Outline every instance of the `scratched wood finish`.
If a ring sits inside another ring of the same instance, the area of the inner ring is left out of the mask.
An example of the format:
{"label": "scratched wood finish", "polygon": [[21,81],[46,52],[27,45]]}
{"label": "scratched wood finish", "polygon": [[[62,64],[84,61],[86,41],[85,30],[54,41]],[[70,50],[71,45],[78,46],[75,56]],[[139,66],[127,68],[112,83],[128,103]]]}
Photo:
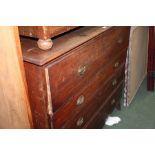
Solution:
{"label": "scratched wood finish", "polygon": [[[74,94],[70,95],[69,101],[65,103],[56,111],[54,116],[53,117],[53,122],[55,126],[60,126],[67,120],[78,112],[84,107],[82,106],[89,106],[89,103],[92,102],[91,100],[93,96],[95,96],[96,91],[98,91],[101,86],[104,87],[102,91],[100,92],[104,92],[102,98],[104,100],[103,96],[104,97],[105,97],[117,86],[118,82],[119,81],[121,80],[123,76],[119,74],[118,70],[120,70],[120,66],[125,66],[124,65],[125,61],[126,53],[124,50],[123,53],[122,53],[116,57],[113,61],[104,68],[98,71],[98,73],[90,79],[87,81],[89,82],[84,85],[83,85],[82,89],[75,91]],[[85,98],[84,103],[83,103],[80,105],[76,105],[76,102],[81,95],[83,95]],[[107,82],[110,78],[111,80],[109,84],[108,83],[109,87],[106,89],[106,93],[104,89],[105,89]],[[119,62],[120,64],[119,66],[115,68],[114,65],[117,63],[115,62]],[[113,87],[112,84],[114,81],[115,80],[116,82]],[[65,95],[68,95],[68,91],[66,91],[67,93],[64,92]],[[121,71],[123,70],[125,70],[121,67]],[[113,75],[114,73],[114,77]],[[111,78],[112,76],[112,80]]]}
{"label": "scratched wood finish", "polygon": [[[122,88],[118,89],[116,88],[124,78],[124,68],[126,53],[128,45],[130,27],[110,27],[106,28],[96,27],[85,27],[68,33],[63,36],[56,38],[56,43],[50,51],[43,52],[38,48],[35,45],[33,40],[22,39],[22,44],[25,67],[30,97],[34,123],[36,128],[96,128],[98,123],[103,125],[101,120],[97,118],[103,116],[100,114],[93,116],[103,105],[108,98],[117,90],[116,97],[120,96]],[[119,107],[119,101],[114,101],[118,103],[112,106],[108,105],[112,111],[115,107]],[[77,106],[78,100],[81,95],[84,95],[84,100]],[[79,76],[79,68],[86,66]],[[96,120],[96,124],[89,123],[92,119]],[[110,113],[110,110],[106,110],[105,117]],[[46,73],[48,77],[48,81],[46,78]],[[40,85],[42,85],[42,89],[40,89]],[[49,102],[49,98],[51,98],[51,102]],[[50,110],[52,113],[48,114]]]}
{"label": "scratched wood finish", "polygon": [[[79,117],[85,117],[84,119],[85,121],[82,126],[87,122],[92,114],[96,112],[101,105],[102,103],[113,90],[117,87],[119,83],[124,77],[124,71],[123,73],[124,64],[116,71],[115,71],[113,76],[109,75],[110,79],[103,75],[104,73],[104,71],[96,76],[86,87],[83,92],[82,92],[75,97],[76,98],[81,95],[83,95],[85,98],[84,103],[80,104],[82,105],[77,105],[76,103],[76,99],[72,101],[71,101],[63,106],[54,114],[53,119],[53,124],[55,128],[69,128],[70,124],[73,124],[70,122],[75,122],[73,123],[75,126],[75,123]],[[114,84],[113,83],[114,81],[118,81]],[[81,114],[81,111],[83,111],[83,114]],[[81,128],[81,126],[78,127]]]}
{"label": "scratched wood finish", "polygon": [[[128,43],[128,36],[127,38],[129,32],[127,28],[119,28],[116,32],[116,28],[113,28],[110,32],[110,30],[106,32],[98,37],[94,39],[92,39],[83,45],[73,50],[70,54],[65,57],[65,56],[54,63],[51,64],[49,71],[50,76],[51,80],[51,87],[53,99],[53,105],[60,106],[58,105],[64,104],[61,102],[66,100],[63,96],[64,89],[68,92],[68,96],[72,96],[75,92],[78,89],[89,80],[89,78],[93,76],[96,72],[96,70],[97,70],[104,67],[108,62],[110,57],[115,57],[116,55],[115,53],[119,54],[121,48],[126,47]],[[81,66],[86,68],[85,76],[79,76],[78,74],[78,70]],[[79,87],[75,90],[74,91],[75,87],[74,83],[79,84]],[[58,108],[53,107],[54,111]],[[55,97],[57,101],[57,103],[55,103],[55,102]],[[114,35],[108,35],[112,33]],[[62,71],[61,68],[65,68]],[[61,70],[61,72],[57,71]],[[65,96],[67,98],[66,93]],[[61,100],[60,98],[61,95]]]}
{"label": "scratched wood finish", "polygon": [[27,93],[26,82],[24,72],[22,57],[18,31],[17,27],[0,27],[0,59],[1,57],[0,66],[0,75],[1,73],[0,80],[0,128],[32,128],[32,124],[31,115],[28,98]]}
{"label": "scratched wood finish", "polygon": [[[109,63],[109,59],[113,59],[123,51],[117,47],[121,44],[116,42],[119,40],[119,38],[113,37],[115,39],[110,39],[111,41],[111,45],[114,45],[113,41],[114,43],[115,41],[115,46],[113,46],[115,50],[112,50],[110,45],[106,45],[106,41],[105,40],[101,40],[102,36],[100,39],[98,38],[93,39],[78,48],[74,50],[70,54],[49,65],[49,69],[50,83],[52,95],[53,103],[53,110],[55,111],[62,105],[66,102],[69,97],[69,96],[73,96],[73,94],[82,88],[82,86],[88,82],[91,78],[92,76],[96,74],[97,70],[101,70],[100,69],[105,67],[105,65]],[[85,70],[84,75],[79,75],[78,71],[80,67],[85,67]],[[122,48],[127,47],[127,41],[121,43]],[[123,36],[119,35],[120,38]],[[125,52],[126,52],[126,48],[125,48]],[[67,95],[66,93],[62,92],[67,92]],[[108,41],[108,36],[107,39]]]}
{"label": "scratched wood finish", "polygon": [[24,64],[26,75],[26,79],[28,84],[28,88],[30,103],[32,113],[33,123],[35,128],[49,128],[49,120],[48,122],[49,117],[47,113],[47,88],[45,76],[45,72],[44,68],[42,68],[38,66],[25,62]]}

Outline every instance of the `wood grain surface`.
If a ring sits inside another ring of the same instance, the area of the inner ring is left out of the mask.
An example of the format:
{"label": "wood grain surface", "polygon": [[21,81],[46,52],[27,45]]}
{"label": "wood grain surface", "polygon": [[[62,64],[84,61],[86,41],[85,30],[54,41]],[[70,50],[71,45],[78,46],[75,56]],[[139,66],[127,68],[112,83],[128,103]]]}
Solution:
{"label": "wood grain surface", "polygon": [[25,80],[23,65],[21,50],[19,39],[18,28],[16,27],[0,27],[0,60],[1,58],[0,65],[0,117],[0,128],[31,128],[32,126],[31,116],[27,94],[27,90]]}

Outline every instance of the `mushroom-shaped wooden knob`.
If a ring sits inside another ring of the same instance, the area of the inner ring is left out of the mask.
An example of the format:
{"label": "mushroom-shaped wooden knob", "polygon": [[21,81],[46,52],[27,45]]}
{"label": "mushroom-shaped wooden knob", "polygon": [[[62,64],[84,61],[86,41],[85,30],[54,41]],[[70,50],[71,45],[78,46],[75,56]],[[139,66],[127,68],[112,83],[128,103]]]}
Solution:
{"label": "mushroom-shaped wooden knob", "polygon": [[53,43],[51,39],[42,40],[44,39],[39,39],[37,43],[39,48],[43,50],[47,50],[51,48],[53,44]]}

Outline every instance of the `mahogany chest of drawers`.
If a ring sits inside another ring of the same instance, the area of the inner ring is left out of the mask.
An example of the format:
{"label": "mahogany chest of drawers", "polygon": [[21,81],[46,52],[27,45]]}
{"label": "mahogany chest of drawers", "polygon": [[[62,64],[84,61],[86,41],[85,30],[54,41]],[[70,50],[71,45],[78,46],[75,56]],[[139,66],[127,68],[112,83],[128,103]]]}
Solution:
{"label": "mahogany chest of drawers", "polygon": [[27,82],[33,120],[34,128],[88,128],[98,128],[102,127],[107,116],[112,112],[115,107],[120,108],[120,100],[122,92],[124,77],[124,72],[126,53],[128,46],[130,27],[83,27],[71,32],[65,34],[53,40],[54,44],[51,49],[44,51],[38,48],[35,40],[23,38],[21,40]]}

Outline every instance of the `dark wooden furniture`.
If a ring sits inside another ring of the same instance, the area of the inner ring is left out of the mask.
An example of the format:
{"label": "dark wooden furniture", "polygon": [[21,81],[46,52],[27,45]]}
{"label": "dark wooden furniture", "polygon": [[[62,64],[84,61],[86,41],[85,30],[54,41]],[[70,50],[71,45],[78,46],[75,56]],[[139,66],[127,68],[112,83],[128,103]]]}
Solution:
{"label": "dark wooden furniture", "polygon": [[53,40],[54,43],[53,48],[44,52],[36,46],[36,41],[28,39],[22,39],[21,42],[25,64],[26,77],[27,79],[29,95],[33,117],[34,127],[37,128],[97,128],[102,127],[107,116],[113,111],[114,107],[120,108],[120,101],[124,78],[124,70],[126,54],[129,38],[129,33],[130,27],[83,27],[79,29],[66,34]]}
{"label": "dark wooden furniture", "polygon": [[148,53],[148,60],[147,75],[147,89],[150,91],[154,91],[155,75],[155,30],[153,29],[155,29],[152,25],[150,28],[149,26],[149,38]]}
{"label": "dark wooden furniture", "polygon": [[25,36],[37,38],[39,38],[39,39],[37,43],[39,48],[45,50],[50,49],[52,47],[53,43],[51,39],[52,38],[58,35],[71,30],[78,27],[79,26],[19,26],[19,31],[20,35]]}

